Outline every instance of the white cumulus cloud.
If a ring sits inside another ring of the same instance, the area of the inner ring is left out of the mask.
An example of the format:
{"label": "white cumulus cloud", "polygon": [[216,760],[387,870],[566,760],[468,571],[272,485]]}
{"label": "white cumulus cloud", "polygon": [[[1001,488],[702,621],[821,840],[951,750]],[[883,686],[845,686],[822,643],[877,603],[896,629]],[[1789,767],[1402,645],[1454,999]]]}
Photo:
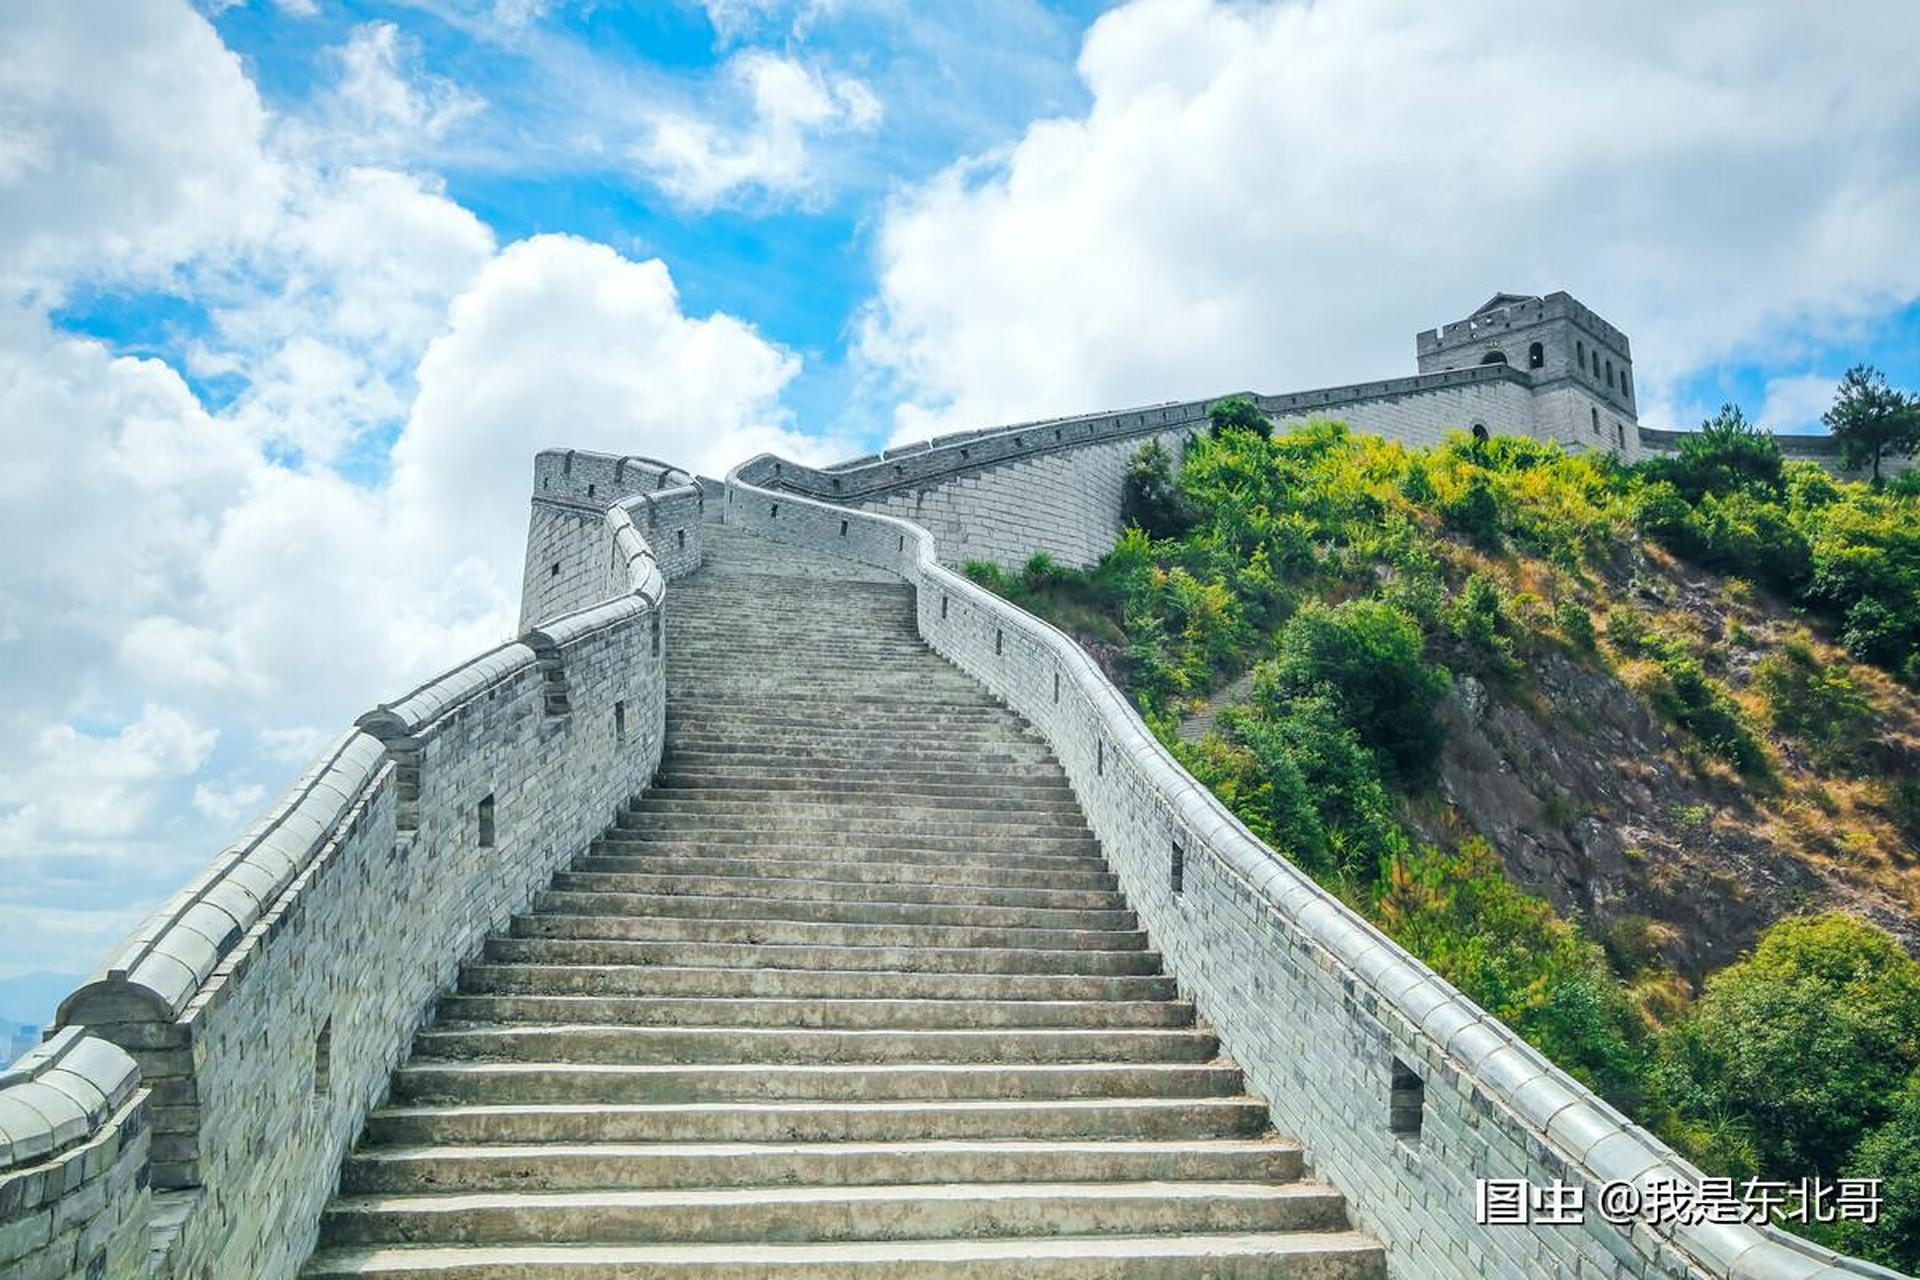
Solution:
{"label": "white cumulus cloud", "polygon": [[1905,0],[1876,0],[1849,7],[1845,21],[1814,23],[1787,0],[1726,0],[1678,8],[1645,0],[1606,11],[1504,0],[1466,6],[1378,0],[1313,5],[1134,0],[1094,23],[1078,62],[1093,105],[1083,114],[1035,122],[1008,151],[963,163],[895,202],[879,232],[879,290],[863,324],[863,354],[909,394],[902,433],[1248,388],[1280,391],[1411,371],[1413,331],[1459,317],[1494,290],[1570,290],[1626,330],[1653,401],[1678,373],[1920,297],[1920,80],[1920,26]]}
{"label": "white cumulus cloud", "polygon": [[851,75],[826,71],[793,58],[756,50],[735,54],[727,63],[723,79],[741,106],[734,119],[720,119],[679,111],[662,111],[653,119],[648,139],[634,153],[638,163],[668,194],[695,208],[710,208],[733,197],[757,191],[771,196],[803,198],[820,191],[824,178],[813,149],[822,138],[871,130],[883,116],[882,104],[865,82]]}

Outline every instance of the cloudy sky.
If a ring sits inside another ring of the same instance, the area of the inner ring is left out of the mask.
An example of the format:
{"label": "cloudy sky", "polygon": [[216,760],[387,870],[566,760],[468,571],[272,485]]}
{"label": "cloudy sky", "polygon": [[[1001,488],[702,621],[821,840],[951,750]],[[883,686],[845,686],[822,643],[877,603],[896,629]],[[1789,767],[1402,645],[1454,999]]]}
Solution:
{"label": "cloudy sky", "polygon": [[1812,429],[1841,368],[1863,357],[1920,386],[1920,29],[1909,0],[1844,0],[1813,23],[1795,0],[1619,4],[1026,0],[0,0],[0,973],[85,970],[362,709],[511,632],[531,453],[558,444],[665,456],[714,472],[764,447],[821,460],[939,429],[1250,388],[1274,392],[1411,371],[1413,332],[1462,315],[1493,291],[1570,290],[1630,333],[1648,422],[1687,425],[1728,396],[1777,429]]}

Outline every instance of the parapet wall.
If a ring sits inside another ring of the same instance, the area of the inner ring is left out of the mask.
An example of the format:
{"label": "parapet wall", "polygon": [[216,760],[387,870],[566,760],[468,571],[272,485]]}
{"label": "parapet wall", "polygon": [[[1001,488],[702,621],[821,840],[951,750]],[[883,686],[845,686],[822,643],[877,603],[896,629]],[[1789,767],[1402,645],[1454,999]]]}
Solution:
{"label": "parapet wall", "polygon": [[[1838,442],[1829,434],[1775,434],[1775,438],[1787,460],[1814,462],[1839,478],[1858,481],[1870,479],[1871,471],[1865,468],[1849,468],[1844,465]],[[1682,442],[1693,433],[1641,427],[1637,432],[1643,451],[1649,455],[1677,452]],[[1909,455],[1884,458],[1880,469],[1884,478],[1904,473],[1915,465],[1916,457]]]}
{"label": "parapet wall", "polygon": [[[1121,531],[1122,478],[1134,454],[1148,439],[1158,439],[1179,455],[1189,433],[1204,429],[1214,397],[1104,414],[1050,420],[948,435],[821,469],[775,458],[764,483],[799,495],[912,520],[933,534],[945,564],[987,559],[1013,569],[1039,550],[1068,565],[1088,566],[1108,551]],[[1284,430],[1311,417],[1339,417],[1355,428],[1420,445],[1438,444],[1450,431],[1530,435],[1561,440],[1569,449],[1615,450],[1636,457],[1637,438],[1609,417],[1604,438],[1574,428],[1575,411],[1559,404],[1555,389],[1508,365],[1478,367],[1251,399]],[[1543,403],[1555,410],[1548,422],[1539,413]],[[551,574],[561,558],[555,556],[541,570]]]}
{"label": "parapet wall", "polygon": [[[59,1011],[68,1069],[0,1083],[0,1276],[291,1278],[311,1249],[344,1154],[457,966],[648,784],[660,758],[666,720],[661,621],[668,577],[642,529],[685,528],[672,560],[680,573],[698,563],[700,488],[689,480],[661,488],[653,471],[647,490],[600,508],[594,536],[601,589],[588,605],[546,618],[518,638],[361,717],[259,821],[146,923]],[[106,1100],[75,1116],[46,1107],[48,1082],[63,1088],[83,1082]],[[16,1141],[28,1116],[54,1115],[56,1139]],[[628,476],[623,460],[574,454],[574,467]],[[65,1173],[83,1147],[87,1178]]]}
{"label": "parapet wall", "polygon": [[616,595],[627,569],[624,557],[614,555],[608,510],[622,511],[670,579],[690,571],[700,563],[697,531],[701,497],[688,472],[650,459],[589,454],[574,450],[546,450],[536,456],[533,497],[523,576],[521,627]]}
{"label": "parapet wall", "polygon": [[792,465],[763,455],[730,474],[723,519],[758,534],[837,553],[896,574],[916,590],[919,631],[926,641],[1032,723],[1058,756],[1125,892],[1179,984],[1271,1107],[1276,1127],[1301,1139],[1315,1171],[1345,1192],[1358,1222],[1386,1245],[1394,1275],[1412,1280],[1479,1280],[1486,1276],[1712,1277],[1716,1280],[1828,1280],[1895,1273],[1829,1252],[1770,1228],[1735,1225],[1611,1225],[1593,1211],[1578,1225],[1519,1228],[1475,1224],[1474,1187],[1477,1177],[1559,1180],[1584,1187],[1589,1206],[1608,1181],[1699,1183],[1700,1172],[1571,1078],[1256,838],[1162,747],[1088,656],[1064,634],[943,567],[935,537],[908,521],[812,501],[764,486]]}

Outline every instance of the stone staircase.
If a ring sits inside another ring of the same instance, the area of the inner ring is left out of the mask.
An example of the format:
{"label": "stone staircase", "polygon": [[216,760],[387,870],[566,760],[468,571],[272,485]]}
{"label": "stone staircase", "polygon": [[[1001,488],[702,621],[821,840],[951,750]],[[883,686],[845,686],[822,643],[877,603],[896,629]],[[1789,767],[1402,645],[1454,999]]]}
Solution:
{"label": "stone staircase", "polygon": [[656,785],[464,970],[347,1160],[306,1277],[383,1276],[468,1280],[856,1277],[866,1280],[1201,1278],[1381,1280],[1382,1250],[1349,1228],[1341,1195],[1304,1177],[1299,1146],[1268,1131],[1265,1110],[1158,966],[1044,741],[916,638],[911,592],[855,565],[709,526],[707,567],[674,585],[668,615],[669,741]]}

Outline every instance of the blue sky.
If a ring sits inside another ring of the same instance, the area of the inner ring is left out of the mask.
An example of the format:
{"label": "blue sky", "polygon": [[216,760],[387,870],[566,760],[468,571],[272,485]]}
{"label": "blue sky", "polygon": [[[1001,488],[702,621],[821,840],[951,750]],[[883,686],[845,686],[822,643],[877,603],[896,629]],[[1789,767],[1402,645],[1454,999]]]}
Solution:
{"label": "blue sky", "polygon": [[1860,0],[1841,21],[1810,25],[1792,0],[1629,1],[1595,24],[1581,8],[1505,0],[1455,7],[1404,0],[980,0],[936,5],[897,0],[71,0],[10,10],[0,68],[0,425],[9,461],[0,492],[0,599],[0,973],[85,970],[295,776],[317,746],[366,707],[512,633],[531,453],[554,444],[664,456],[715,473],[763,448],[821,461],[941,430],[1247,389],[1280,392],[1412,371],[1414,332],[1459,317],[1493,292],[1569,290],[1630,334],[1645,422],[1690,426],[1727,398],[1778,430],[1813,429],[1842,369],[1859,359],[1920,385],[1920,33],[1907,0]]}

